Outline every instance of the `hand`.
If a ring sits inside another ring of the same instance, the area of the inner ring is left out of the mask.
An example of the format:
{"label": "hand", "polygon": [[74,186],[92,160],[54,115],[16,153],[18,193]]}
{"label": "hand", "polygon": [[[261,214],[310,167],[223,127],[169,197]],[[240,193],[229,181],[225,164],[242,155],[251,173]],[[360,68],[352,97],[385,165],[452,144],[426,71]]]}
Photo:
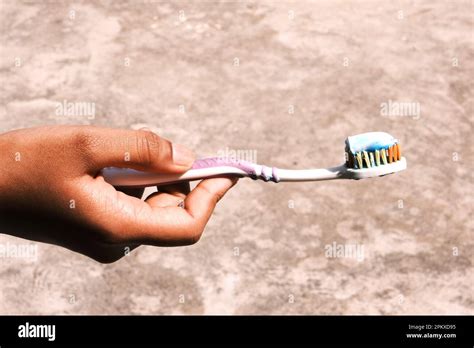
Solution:
{"label": "hand", "polygon": [[164,186],[144,201],[140,200],[143,189],[132,189],[119,191],[105,181],[99,172],[105,167],[123,167],[163,173],[180,173],[190,169],[195,158],[191,151],[180,145],[173,144],[149,131],[142,130],[138,131],[81,126],[56,126],[17,130],[0,135],[0,232],[24,238],[63,246],[86,255],[100,262],[114,262],[141,244],[160,246],[174,246],[194,244],[198,241],[218,201],[236,183],[236,179],[216,178],[203,180],[190,192],[189,183]]}

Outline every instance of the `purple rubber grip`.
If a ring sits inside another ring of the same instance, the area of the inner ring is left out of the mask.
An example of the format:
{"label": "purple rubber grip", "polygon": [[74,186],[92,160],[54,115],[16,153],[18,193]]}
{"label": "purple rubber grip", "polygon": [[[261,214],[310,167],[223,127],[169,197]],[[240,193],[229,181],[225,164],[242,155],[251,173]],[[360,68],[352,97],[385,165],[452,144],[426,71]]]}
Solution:
{"label": "purple rubber grip", "polygon": [[251,178],[255,180],[257,179],[261,179],[267,182],[270,181],[277,183],[280,181],[277,168],[260,165],[246,161],[233,159],[222,157],[213,157],[209,158],[205,158],[196,160],[193,165],[191,169],[200,169],[213,167],[217,167],[228,166],[237,168],[242,170],[246,172],[249,176]]}

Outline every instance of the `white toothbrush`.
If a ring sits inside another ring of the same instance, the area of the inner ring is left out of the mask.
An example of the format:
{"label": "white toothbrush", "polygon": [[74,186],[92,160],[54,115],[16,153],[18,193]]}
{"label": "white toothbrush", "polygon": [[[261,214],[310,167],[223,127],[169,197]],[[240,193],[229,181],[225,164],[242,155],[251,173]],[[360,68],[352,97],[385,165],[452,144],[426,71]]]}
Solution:
{"label": "white toothbrush", "polygon": [[125,187],[138,187],[157,186],[167,184],[204,179],[212,177],[225,176],[249,177],[253,179],[260,179],[265,181],[282,182],[315,181],[341,179],[361,179],[381,176],[401,171],[407,168],[406,159],[401,156],[401,148],[397,140],[387,133],[381,132],[369,132],[346,138],[346,162],[340,166],[322,169],[292,170],[264,166],[245,161],[218,157],[208,158],[196,160],[191,169],[181,174],[163,174],[137,171],[132,169],[112,168],[104,168],[102,172],[105,180],[114,186]]}

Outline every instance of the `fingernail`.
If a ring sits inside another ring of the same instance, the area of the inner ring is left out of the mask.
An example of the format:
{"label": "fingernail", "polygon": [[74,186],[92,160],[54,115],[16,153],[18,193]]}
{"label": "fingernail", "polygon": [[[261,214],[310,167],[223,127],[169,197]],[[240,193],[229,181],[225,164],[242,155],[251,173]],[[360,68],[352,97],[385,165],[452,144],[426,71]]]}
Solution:
{"label": "fingernail", "polygon": [[174,142],[172,146],[173,148],[173,163],[180,166],[185,166],[189,167],[193,164],[195,159],[195,155],[191,150],[184,146],[180,144],[174,144]]}

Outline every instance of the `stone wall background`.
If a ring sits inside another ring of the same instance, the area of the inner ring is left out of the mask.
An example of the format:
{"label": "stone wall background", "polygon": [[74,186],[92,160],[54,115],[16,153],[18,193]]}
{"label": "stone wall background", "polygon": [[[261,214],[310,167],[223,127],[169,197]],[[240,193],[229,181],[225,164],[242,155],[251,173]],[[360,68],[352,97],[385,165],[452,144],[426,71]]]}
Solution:
{"label": "stone wall background", "polygon": [[[38,243],[37,260],[1,258],[0,312],[4,314],[183,314],[424,314],[473,313],[472,223],[473,201],[472,163],[473,37],[472,1],[213,1],[198,2],[136,1],[26,1],[0,0],[0,31],[1,131],[48,124],[88,124],[130,128],[149,127],[164,136],[194,148],[201,156],[231,150],[250,151],[263,164],[296,168],[332,166],[343,162],[344,139],[349,135],[380,129],[399,137],[409,168],[400,174],[372,180],[289,184],[275,184],[242,180],[220,204],[199,244],[183,248],[142,247],[115,264],[103,265],[62,248]],[[95,102],[95,118],[55,118],[55,105],[65,100]],[[381,115],[381,104],[389,101],[418,103],[421,112],[415,116]],[[356,244],[364,247],[363,261],[348,257],[330,258],[325,255],[326,245]],[[30,243],[1,234],[0,243]]]}

